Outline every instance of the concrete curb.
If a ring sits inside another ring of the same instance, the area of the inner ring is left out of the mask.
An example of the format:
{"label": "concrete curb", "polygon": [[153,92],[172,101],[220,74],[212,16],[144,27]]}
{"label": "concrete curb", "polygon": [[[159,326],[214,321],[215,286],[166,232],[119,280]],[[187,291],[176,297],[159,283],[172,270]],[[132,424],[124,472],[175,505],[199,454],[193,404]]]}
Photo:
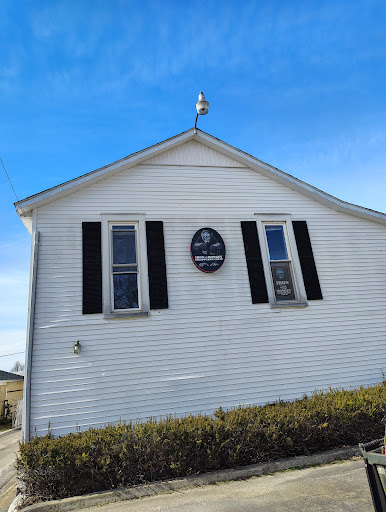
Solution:
{"label": "concrete curb", "polygon": [[16,428],[12,428],[0,433],[0,437],[2,437],[14,432],[14,431],[19,430],[21,430],[21,427],[14,427]]}
{"label": "concrete curb", "polygon": [[21,512],[68,512],[82,508],[97,506],[155,495],[160,493],[174,491],[231,480],[246,479],[253,476],[259,476],[294,468],[299,469],[318,464],[326,464],[338,460],[345,460],[361,454],[359,447],[348,447],[319,453],[308,456],[300,456],[231,469],[222,470],[190,476],[183,478],[158,482],[132,487],[118,489],[46,502],[39,503],[23,508]]}
{"label": "concrete curb", "polygon": [[19,495],[14,499],[9,507],[8,512],[17,512],[22,503],[23,498],[22,495]]}

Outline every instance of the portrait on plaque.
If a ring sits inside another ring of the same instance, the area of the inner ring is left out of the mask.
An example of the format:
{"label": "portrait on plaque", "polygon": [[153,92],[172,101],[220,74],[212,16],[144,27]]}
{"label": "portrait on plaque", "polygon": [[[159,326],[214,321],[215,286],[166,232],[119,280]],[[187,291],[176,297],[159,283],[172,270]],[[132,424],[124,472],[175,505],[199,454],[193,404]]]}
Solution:
{"label": "portrait on plaque", "polygon": [[197,268],[204,272],[213,272],[219,269],[224,262],[226,253],[224,241],[217,231],[210,228],[202,228],[196,232],[192,239],[190,251],[192,259]]}

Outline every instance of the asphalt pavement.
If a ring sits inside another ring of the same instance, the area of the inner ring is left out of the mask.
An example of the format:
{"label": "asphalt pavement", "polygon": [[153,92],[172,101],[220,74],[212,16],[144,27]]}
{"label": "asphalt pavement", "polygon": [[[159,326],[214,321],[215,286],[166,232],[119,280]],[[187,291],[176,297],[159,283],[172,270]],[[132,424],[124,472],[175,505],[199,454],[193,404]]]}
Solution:
{"label": "asphalt pavement", "polygon": [[14,465],[16,458],[16,454],[18,450],[18,443],[21,439],[21,430],[17,429],[4,433],[0,435],[0,512],[7,512],[10,505],[16,495],[17,480],[16,479],[16,473]]}
{"label": "asphalt pavement", "polygon": [[79,512],[91,512],[95,510],[101,512],[242,512],[374,512],[363,460],[357,459],[298,470],[291,470],[241,481],[235,481],[182,490],[181,491],[102,506],[78,509]]}

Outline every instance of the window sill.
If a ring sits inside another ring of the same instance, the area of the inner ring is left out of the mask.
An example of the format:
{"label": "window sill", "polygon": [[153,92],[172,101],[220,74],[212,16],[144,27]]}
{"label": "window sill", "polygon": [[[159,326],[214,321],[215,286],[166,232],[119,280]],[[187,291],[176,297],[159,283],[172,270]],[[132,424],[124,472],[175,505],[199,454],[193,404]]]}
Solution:
{"label": "window sill", "polygon": [[270,304],[271,309],[277,310],[286,309],[296,309],[309,307],[307,302],[298,302],[296,303],[280,304],[274,303],[276,304]]}
{"label": "window sill", "polygon": [[151,313],[147,311],[140,311],[136,312],[134,311],[132,312],[128,312],[116,313],[118,312],[110,313],[105,313],[104,315],[104,319],[108,320],[113,319],[130,319],[135,318],[148,317]]}

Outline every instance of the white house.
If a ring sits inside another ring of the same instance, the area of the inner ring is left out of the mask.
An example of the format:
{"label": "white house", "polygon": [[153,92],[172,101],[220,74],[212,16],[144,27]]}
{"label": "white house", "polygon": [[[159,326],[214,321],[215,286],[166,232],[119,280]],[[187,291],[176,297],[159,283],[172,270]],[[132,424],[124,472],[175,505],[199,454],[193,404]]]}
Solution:
{"label": "white house", "polygon": [[[17,211],[32,236],[30,303],[28,323],[24,437],[46,434],[49,423],[55,435],[118,421],[171,414],[211,413],[216,409],[295,398],[319,388],[368,385],[381,381],[386,370],[385,336],[386,328],[386,215],[341,201],[201,131],[193,129],[102,168],[16,203]],[[81,349],[79,355],[73,351],[77,339]]]}

